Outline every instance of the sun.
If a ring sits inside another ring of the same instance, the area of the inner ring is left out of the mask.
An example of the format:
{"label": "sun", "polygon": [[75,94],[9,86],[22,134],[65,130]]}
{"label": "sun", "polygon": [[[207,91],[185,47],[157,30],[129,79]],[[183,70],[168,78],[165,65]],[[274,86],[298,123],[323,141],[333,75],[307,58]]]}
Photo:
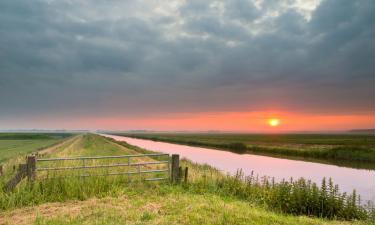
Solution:
{"label": "sun", "polygon": [[280,120],[276,118],[272,118],[268,120],[268,122],[269,126],[273,127],[277,127],[280,123]]}

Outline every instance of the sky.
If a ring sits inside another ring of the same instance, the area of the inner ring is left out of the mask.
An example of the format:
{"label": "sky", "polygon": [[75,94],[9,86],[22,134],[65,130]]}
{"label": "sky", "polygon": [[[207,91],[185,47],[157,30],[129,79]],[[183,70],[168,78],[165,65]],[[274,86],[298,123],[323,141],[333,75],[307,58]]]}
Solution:
{"label": "sky", "polygon": [[[369,0],[197,0],[158,0],[152,1],[116,0],[0,0],[0,129],[101,129],[124,130],[144,129],[153,130],[210,130],[264,132],[295,131],[329,131],[368,128],[375,128],[375,0]],[[268,118],[279,118],[280,125],[272,128],[267,124]]]}

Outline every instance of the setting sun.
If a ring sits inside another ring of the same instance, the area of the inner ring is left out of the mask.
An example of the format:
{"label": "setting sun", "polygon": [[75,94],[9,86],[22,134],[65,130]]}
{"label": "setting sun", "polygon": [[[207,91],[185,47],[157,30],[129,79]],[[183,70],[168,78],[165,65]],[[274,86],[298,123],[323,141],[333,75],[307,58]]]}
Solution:
{"label": "setting sun", "polygon": [[272,118],[274,119],[269,119],[268,122],[269,126],[274,127],[278,126],[280,124],[280,120],[278,119]]}

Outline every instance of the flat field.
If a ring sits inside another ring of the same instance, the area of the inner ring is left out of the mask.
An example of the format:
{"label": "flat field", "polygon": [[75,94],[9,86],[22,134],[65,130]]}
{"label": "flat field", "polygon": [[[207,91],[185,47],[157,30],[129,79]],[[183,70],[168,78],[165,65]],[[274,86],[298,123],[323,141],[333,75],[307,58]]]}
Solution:
{"label": "flat field", "polygon": [[0,133],[0,164],[8,160],[17,156],[21,156],[29,153],[37,151],[48,146],[52,145],[69,136],[71,134],[60,134],[56,133],[44,134],[22,133]]}
{"label": "flat field", "polygon": [[237,134],[215,133],[119,133],[113,133],[113,134],[145,139],[175,143],[195,146],[199,146],[226,150],[238,153],[249,153],[285,157],[297,157],[315,159],[324,159],[333,162],[344,161],[364,163],[363,164],[375,162],[375,135],[349,134]]}

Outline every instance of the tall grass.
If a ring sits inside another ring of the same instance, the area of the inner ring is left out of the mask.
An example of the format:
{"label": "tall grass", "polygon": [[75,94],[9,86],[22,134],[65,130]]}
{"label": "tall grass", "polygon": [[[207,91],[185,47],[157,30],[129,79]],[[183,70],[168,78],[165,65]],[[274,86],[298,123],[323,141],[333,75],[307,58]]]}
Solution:
{"label": "tall grass", "polygon": [[76,178],[70,178],[68,179],[62,178],[39,180],[31,185],[24,183],[19,185],[14,191],[7,193],[0,191],[0,209],[3,210],[28,206],[38,205],[39,204],[49,202],[63,202],[69,200],[85,200],[94,197],[102,198],[100,197],[110,196],[114,197],[122,195],[130,188],[140,189],[148,187],[156,184],[150,183],[145,183],[136,178],[130,180],[125,176],[117,176],[115,177],[98,177]]}
{"label": "tall grass", "polygon": [[295,180],[284,180],[277,182],[274,178],[264,177],[260,177],[252,173],[248,176],[244,176],[243,172],[240,169],[234,176],[228,175],[224,175],[217,170],[207,165],[198,165],[186,160],[183,160],[182,166],[189,166],[192,176],[189,184],[181,184],[184,188],[195,193],[202,194],[210,192],[226,197],[231,196],[248,202],[255,205],[264,207],[270,210],[283,213],[295,215],[302,215],[327,218],[329,219],[352,220],[354,219],[375,221],[374,213],[375,213],[373,202],[361,202],[360,197],[354,190],[351,194],[345,193],[341,193],[338,186],[334,184],[333,180],[324,178],[319,185],[309,180],[302,178]]}
{"label": "tall grass", "polygon": [[347,193],[340,193],[338,185],[334,185],[330,178],[327,182],[324,178],[320,187],[317,184],[303,178],[295,180],[276,182],[272,179],[264,177],[260,179],[252,175],[245,177],[241,171],[234,176],[229,176],[219,179],[217,183],[218,189],[223,193],[239,197],[258,204],[264,205],[268,208],[285,213],[296,215],[302,215],[349,220],[352,219],[366,219],[370,217],[373,209],[369,209],[361,205],[359,197],[354,190],[349,196]]}
{"label": "tall grass", "polygon": [[[33,205],[47,202],[64,201],[72,199],[83,200],[92,197],[101,197],[115,195],[121,192],[130,185],[138,185],[142,179],[149,178],[162,177],[166,177],[166,172],[158,172],[150,174],[125,174],[113,176],[108,173],[119,173],[136,172],[139,170],[154,170],[165,169],[166,164],[162,164],[138,166],[99,167],[102,165],[122,164],[127,165],[127,163],[150,162],[157,160],[167,160],[162,157],[156,157],[152,159],[148,157],[134,157],[130,158],[114,158],[93,160],[89,159],[83,160],[73,160],[41,161],[37,162],[37,168],[61,168],[57,170],[37,171],[36,180],[31,186],[24,181],[18,185],[14,192],[6,193],[0,190],[0,209],[7,209]],[[122,147],[107,139],[97,135],[88,134],[86,135],[76,136],[75,138],[65,142],[62,146],[42,156],[48,158],[78,156],[117,155],[136,154],[137,152],[128,148]],[[10,171],[8,167],[7,174],[7,178],[0,178],[0,187],[2,187],[10,176]],[[76,169],[60,169],[67,167],[76,167]],[[82,168],[85,166],[92,168]],[[100,166],[97,168],[93,167]]]}
{"label": "tall grass", "polygon": [[[349,195],[345,193],[340,193],[337,185],[334,185],[330,178],[327,182],[324,178],[319,188],[315,183],[302,179],[276,182],[272,179],[263,177],[259,178],[253,175],[245,177],[240,170],[235,176],[227,176],[219,175],[213,168],[211,172],[209,166],[200,166],[199,171],[200,175],[192,174],[196,177],[188,183],[183,183],[175,186],[169,187],[169,191],[177,191],[181,188],[186,191],[198,194],[212,193],[227,197],[231,196],[274,211],[288,214],[313,216],[334,219],[351,220],[355,219],[364,220],[369,220],[373,219],[374,210],[372,205],[365,206],[360,204],[360,200],[355,191]],[[84,200],[93,197],[101,198],[107,196],[116,197],[122,195],[130,189],[136,189],[141,190],[147,188],[165,189],[167,185],[170,186],[167,182],[159,183],[145,183],[136,178],[129,181],[126,176],[119,176],[107,178],[97,177],[64,179],[60,178],[37,181],[32,186],[25,183],[21,185],[14,191],[10,193],[5,193],[0,190],[0,209],[4,210],[7,209],[35,205],[47,202],[61,202],[69,200]],[[201,171],[205,167],[205,172]]]}

